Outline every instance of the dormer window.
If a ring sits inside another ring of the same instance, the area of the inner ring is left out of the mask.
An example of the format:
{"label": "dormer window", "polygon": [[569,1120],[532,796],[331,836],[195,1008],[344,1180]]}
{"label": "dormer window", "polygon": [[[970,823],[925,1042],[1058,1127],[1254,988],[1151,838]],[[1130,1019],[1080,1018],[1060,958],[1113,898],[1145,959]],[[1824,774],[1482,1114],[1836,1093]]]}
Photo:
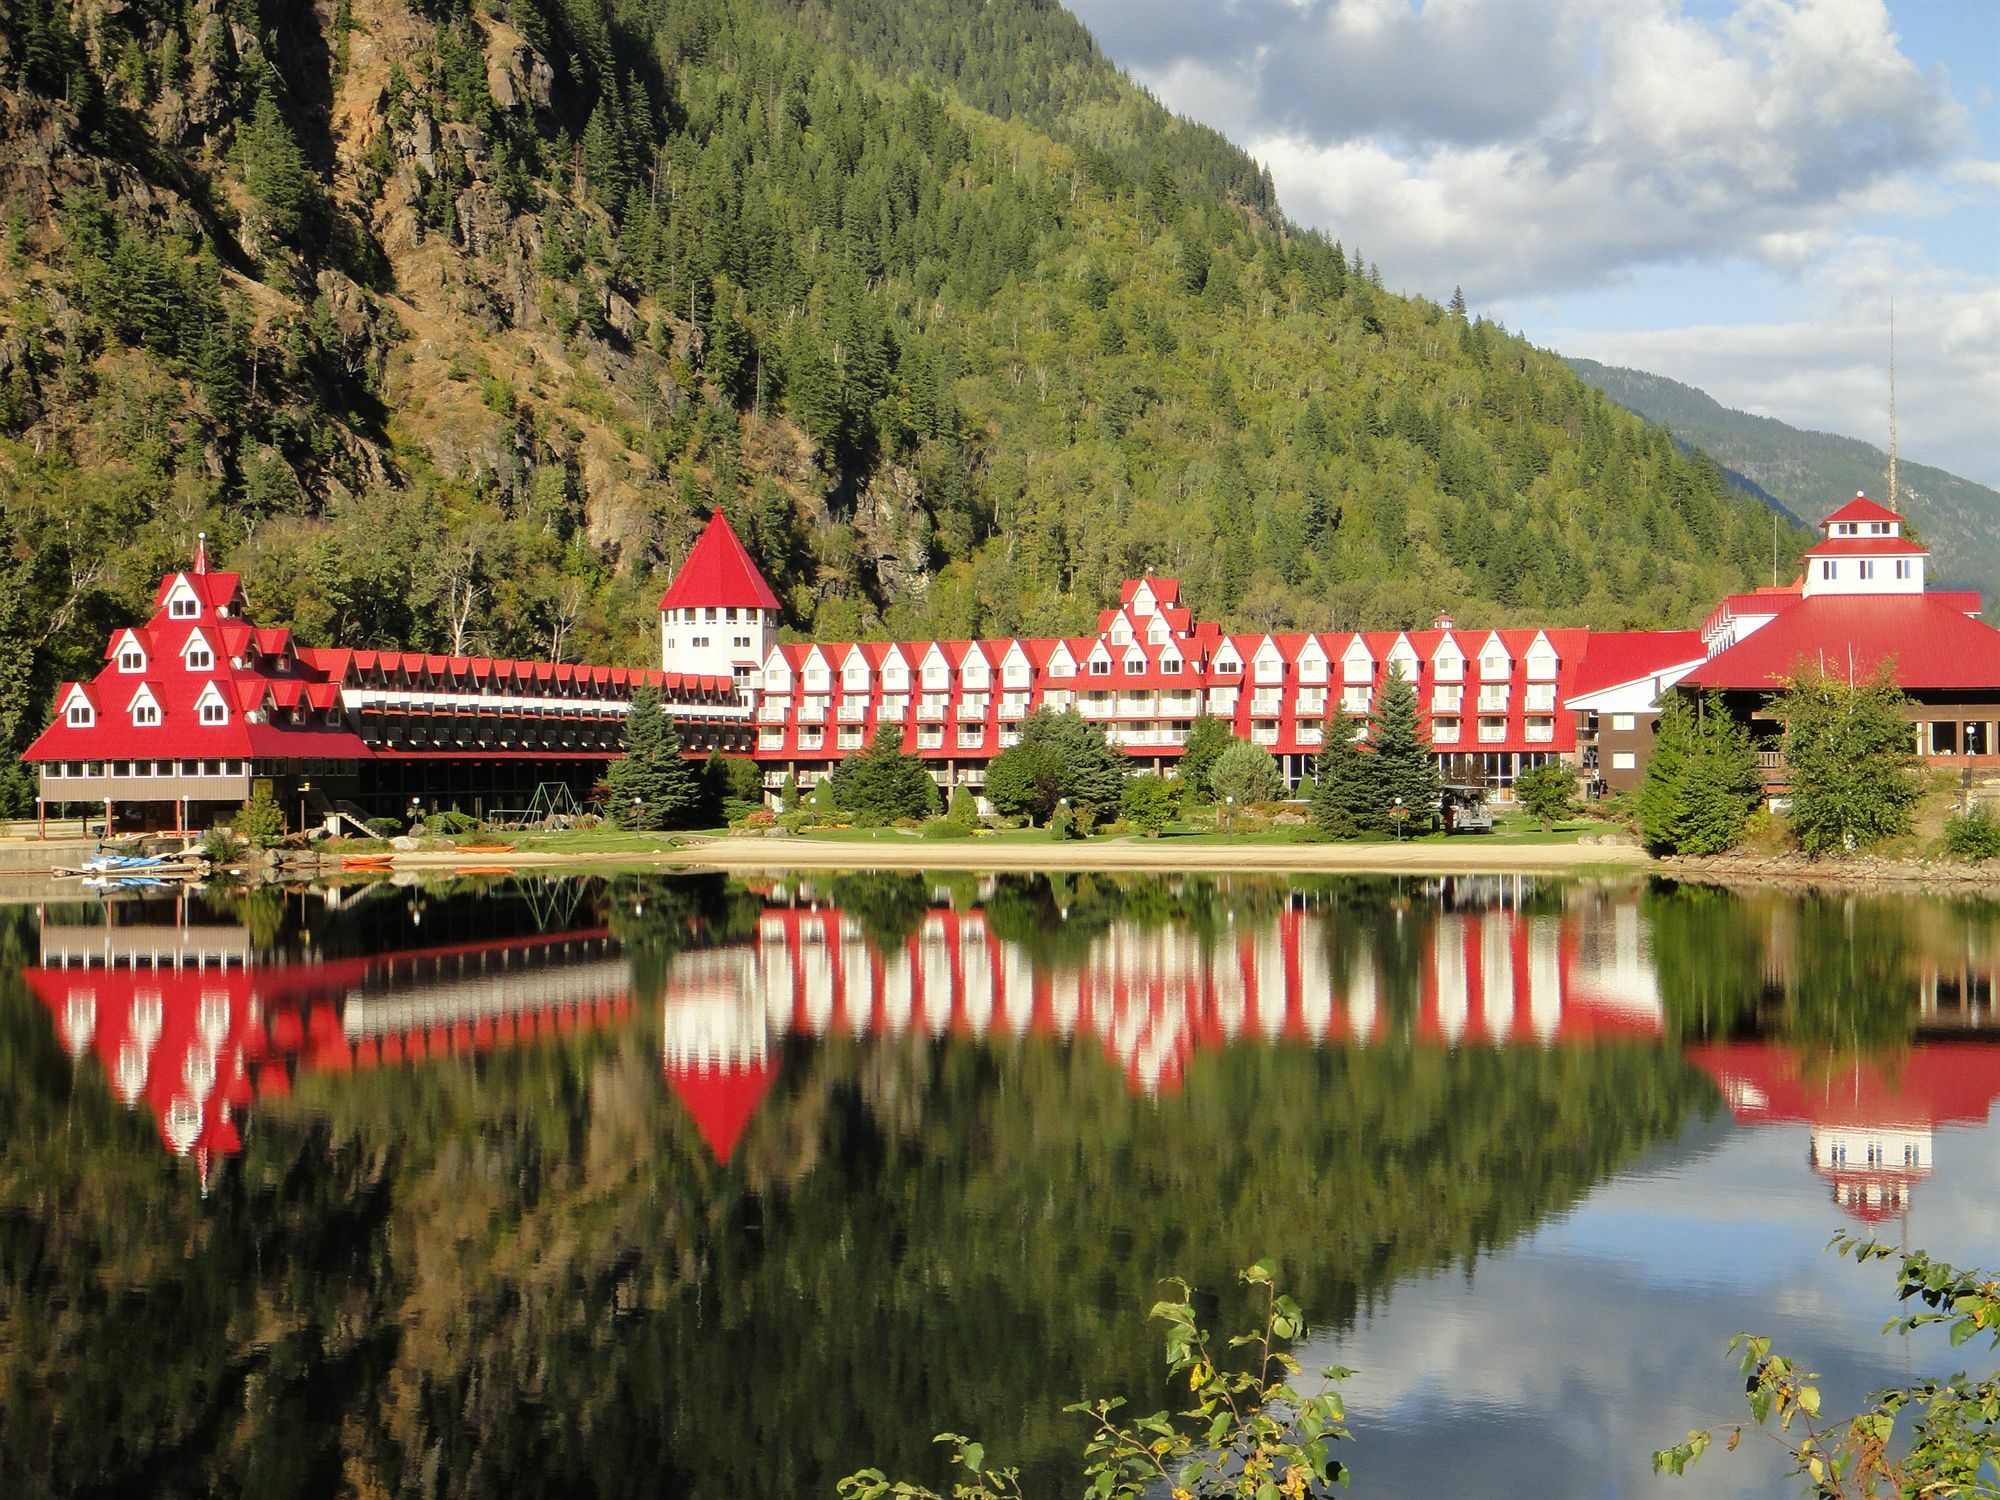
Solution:
{"label": "dormer window", "polygon": [[1132,635],[1127,624],[1121,620],[1113,626],[1110,638],[1113,644],[1125,645],[1131,643]]}
{"label": "dormer window", "polygon": [[1161,658],[1159,665],[1161,671],[1165,674],[1176,675],[1181,673],[1183,669],[1183,663],[1181,657],[1169,655]]}
{"label": "dormer window", "polygon": [[169,617],[176,619],[195,618],[199,613],[199,603],[190,593],[176,593],[169,601]]}
{"label": "dormer window", "polygon": [[145,653],[135,640],[128,636],[120,648],[117,657],[117,665],[122,673],[135,673],[144,671],[146,667]]}
{"label": "dormer window", "polygon": [[86,728],[94,726],[94,710],[89,702],[80,693],[71,698],[65,714],[65,722],[69,727]]}
{"label": "dormer window", "polygon": [[1099,657],[1091,659],[1089,664],[1090,674],[1094,676],[1108,676],[1111,672],[1111,663],[1108,658]]}
{"label": "dormer window", "polygon": [[200,716],[203,725],[216,725],[226,723],[228,718],[226,706],[218,699],[212,698],[202,702]]}
{"label": "dormer window", "polygon": [[150,698],[134,703],[131,714],[133,724],[138,727],[150,727],[157,726],[161,720],[160,708]]}

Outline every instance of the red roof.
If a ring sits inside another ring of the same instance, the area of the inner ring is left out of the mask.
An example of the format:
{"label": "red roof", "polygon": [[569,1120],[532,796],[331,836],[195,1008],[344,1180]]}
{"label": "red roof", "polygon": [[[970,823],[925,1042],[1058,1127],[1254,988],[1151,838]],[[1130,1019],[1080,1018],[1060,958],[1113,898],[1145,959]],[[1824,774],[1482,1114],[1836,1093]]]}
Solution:
{"label": "red roof", "polygon": [[1804,555],[1808,557],[1843,556],[1928,555],[1928,549],[1901,536],[1879,536],[1875,537],[1844,537],[1825,540],[1808,549]]}
{"label": "red roof", "polygon": [[771,1084],[771,1068],[759,1060],[742,1063],[668,1065],[665,1070],[667,1081],[685,1105],[703,1139],[719,1163],[726,1164]]}
{"label": "red roof", "polygon": [[1858,494],[1855,498],[1825,517],[1822,526],[1838,522],[1889,522],[1900,523],[1904,518],[1896,512],[1869,499],[1864,494]]}
{"label": "red roof", "polygon": [[1907,690],[2000,690],[2000,633],[1934,595],[1823,595],[1800,600],[1759,630],[1709,660],[1682,681],[1687,687],[1765,691],[1787,682],[1801,660],[1825,662],[1829,667],[1870,675],[1884,659],[1894,658],[1896,684]]}
{"label": "red roof", "polygon": [[659,603],[662,610],[693,607],[744,607],[777,611],[780,603],[721,512],[715,513],[682,564]]}
{"label": "red roof", "polygon": [[1619,631],[1591,633],[1570,694],[1575,698],[1661,674],[1686,663],[1700,660],[1705,654],[1701,636],[1697,631]]}

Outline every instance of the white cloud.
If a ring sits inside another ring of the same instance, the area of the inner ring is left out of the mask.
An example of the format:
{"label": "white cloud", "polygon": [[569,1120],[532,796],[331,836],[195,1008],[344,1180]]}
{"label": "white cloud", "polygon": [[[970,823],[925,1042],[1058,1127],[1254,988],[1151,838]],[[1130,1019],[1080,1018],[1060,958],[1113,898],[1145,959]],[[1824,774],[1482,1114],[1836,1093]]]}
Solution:
{"label": "white cloud", "polygon": [[1940,77],[1926,76],[1901,51],[1881,0],[1745,0],[1720,22],[1687,15],[1676,0],[1543,0],[1512,6],[1477,0],[1379,0],[1154,8],[1111,0],[1083,0],[1079,12],[1169,105],[1219,124],[1268,161],[1292,215],[1364,244],[1395,284],[1436,292],[1459,283],[1475,301],[1604,285],[1640,264],[1740,253],[1797,265],[1796,237],[1823,234],[1880,203],[1884,183],[1943,161],[1964,132],[1964,115]]}
{"label": "white cloud", "polygon": [[2000,487],[2000,294],[1995,280],[1946,271],[1930,264],[1908,243],[1850,236],[1810,261],[1809,299],[1797,316],[1776,320],[1606,333],[1577,329],[1546,332],[1529,326],[1529,336],[1570,353],[1669,376],[1705,390],[1723,404],[1802,426],[1844,433],[1887,447],[1887,308],[1896,300],[1900,446],[1903,456]]}

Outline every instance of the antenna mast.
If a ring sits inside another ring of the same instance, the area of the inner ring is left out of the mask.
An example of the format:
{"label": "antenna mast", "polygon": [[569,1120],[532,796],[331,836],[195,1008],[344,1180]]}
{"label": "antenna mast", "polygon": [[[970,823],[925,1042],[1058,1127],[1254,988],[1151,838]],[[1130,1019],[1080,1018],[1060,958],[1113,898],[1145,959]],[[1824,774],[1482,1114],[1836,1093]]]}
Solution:
{"label": "antenna mast", "polygon": [[1896,393],[1895,331],[1894,306],[1892,296],[1889,312],[1890,358],[1889,450],[1888,471],[1888,508],[1893,511],[1899,510],[1897,465],[1898,447]]}

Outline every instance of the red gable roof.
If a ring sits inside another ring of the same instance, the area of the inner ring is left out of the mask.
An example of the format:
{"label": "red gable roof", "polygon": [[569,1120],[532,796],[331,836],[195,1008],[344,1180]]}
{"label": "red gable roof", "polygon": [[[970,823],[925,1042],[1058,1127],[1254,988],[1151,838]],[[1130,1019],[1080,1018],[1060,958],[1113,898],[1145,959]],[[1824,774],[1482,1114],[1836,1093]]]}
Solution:
{"label": "red gable roof", "polygon": [[2000,632],[1932,595],[1823,595],[1800,600],[1759,630],[1719,654],[1682,680],[1685,685],[1702,688],[1768,691],[1788,681],[1800,660],[1824,661],[1831,667],[1870,675],[1884,659],[1894,658],[1897,686],[1911,690],[1992,689],[2000,686]]}
{"label": "red gable roof", "polygon": [[1591,633],[1570,694],[1579,697],[1666,672],[1676,666],[1701,659],[1705,653],[1699,631],[1616,631]]}
{"label": "red gable roof", "polygon": [[1904,519],[1896,512],[1869,499],[1864,494],[1858,494],[1855,498],[1825,517],[1822,525],[1853,522],[1900,522]]}
{"label": "red gable roof", "polygon": [[776,611],[780,602],[720,511],[713,515],[659,602],[662,610],[693,607],[745,607]]}

